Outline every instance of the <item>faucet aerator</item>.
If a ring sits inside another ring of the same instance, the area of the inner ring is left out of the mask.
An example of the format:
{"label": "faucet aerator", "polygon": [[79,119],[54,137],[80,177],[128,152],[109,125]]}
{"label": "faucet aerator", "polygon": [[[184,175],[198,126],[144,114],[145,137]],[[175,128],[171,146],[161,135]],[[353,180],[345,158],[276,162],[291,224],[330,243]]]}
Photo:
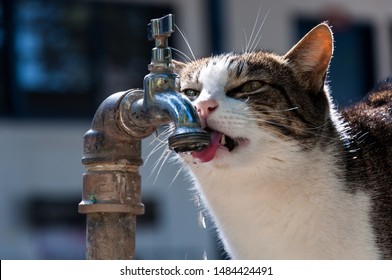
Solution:
{"label": "faucet aerator", "polygon": [[209,134],[200,128],[194,128],[178,127],[174,132],[168,139],[169,148],[173,150],[177,153],[185,153],[195,151],[199,151],[205,148],[209,145],[211,140]]}

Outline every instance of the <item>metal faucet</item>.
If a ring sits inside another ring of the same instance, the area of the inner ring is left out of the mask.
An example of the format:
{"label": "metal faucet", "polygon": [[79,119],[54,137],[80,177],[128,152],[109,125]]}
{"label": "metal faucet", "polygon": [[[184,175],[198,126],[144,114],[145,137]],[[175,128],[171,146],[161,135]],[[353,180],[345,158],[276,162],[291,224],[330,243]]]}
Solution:
{"label": "metal faucet", "polygon": [[83,187],[82,200],[79,204],[79,212],[87,215],[86,259],[135,259],[135,251],[136,215],[144,214],[144,206],[141,201],[141,179],[139,173],[139,167],[143,162],[141,158],[141,140],[156,131],[158,126],[173,122],[175,126],[174,132],[169,136],[168,141],[169,148],[177,152],[188,152],[202,149],[210,143],[210,137],[208,133],[202,130],[197,113],[189,99],[176,92],[175,83],[177,76],[174,72],[172,61],[171,50],[168,46],[168,37],[174,32],[172,14],[161,18],[152,20],[148,27],[148,38],[155,41],[155,46],[152,51],[151,62],[148,67],[150,73],[144,78],[144,90],[137,89],[116,93],[108,97],[99,107],[93,119],[91,127],[84,136],[84,156],[82,160],[86,170],[83,176]]}
{"label": "metal faucet", "polygon": [[[152,50],[151,62],[148,67],[150,73],[144,77],[144,98],[134,101],[133,96],[126,96],[123,100],[120,110],[120,118],[124,127],[133,135],[135,131],[135,128],[150,129],[163,124],[174,122],[175,128],[174,132],[168,137],[168,142],[169,148],[179,153],[204,149],[210,142],[210,135],[203,130],[201,128],[198,116],[190,100],[176,91],[176,80],[177,76],[174,72],[171,50],[168,46],[168,39],[174,31],[173,26],[173,16],[170,14],[161,18],[152,20],[148,27],[148,40],[155,40],[155,46]],[[129,95],[136,94],[134,92]]]}

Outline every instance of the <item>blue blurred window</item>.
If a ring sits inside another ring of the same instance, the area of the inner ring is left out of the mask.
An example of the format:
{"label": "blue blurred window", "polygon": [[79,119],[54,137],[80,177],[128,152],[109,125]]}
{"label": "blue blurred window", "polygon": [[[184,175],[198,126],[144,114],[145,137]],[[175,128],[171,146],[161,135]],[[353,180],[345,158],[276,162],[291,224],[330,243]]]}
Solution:
{"label": "blue blurred window", "polygon": [[[123,2],[44,0],[1,1],[0,12],[0,36],[1,56],[0,67],[2,90],[0,88],[1,114],[19,117],[91,117],[102,100],[113,92],[142,86],[143,78],[147,71],[152,43],[147,41],[146,27],[150,19],[159,17],[173,10],[165,4],[152,6]],[[4,17],[9,21],[7,25],[2,24]]]}

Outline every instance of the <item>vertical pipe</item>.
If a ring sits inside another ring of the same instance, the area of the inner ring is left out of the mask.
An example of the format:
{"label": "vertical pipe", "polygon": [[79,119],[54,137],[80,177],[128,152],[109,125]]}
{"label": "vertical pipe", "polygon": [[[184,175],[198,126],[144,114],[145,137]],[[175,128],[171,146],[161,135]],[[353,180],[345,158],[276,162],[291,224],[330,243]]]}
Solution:
{"label": "vertical pipe", "polygon": [[87,239],[86,258],[92,260],[101,259],[99,260],[128,259],[135,259],[135,239],[136,215],[124,213],[93,213],[87,216],[87,231],[89,232]]}
{"label": "vertical pipe", "polygon": [[86,172],[83,177],[83,203],[79,206],[79,210],[87,214],[87,238],[86,259],[135,259],[135,245],[136,215],[143,214],[144,210],[140,195],[141,191],[140,187],[141,183],[137,165],[126,164],[104,163],[92,164],[86,164]]}
{"label": "vertical pipe", "polygon": [[87,242],[86,259],[135,259],[135,245],[136,215],[144,214],[144,207],[141,201],[141,181],[138,168],[142,165],[141,152],[141,138],[151,133],[156,128],[145,129],[139,138],[129,134],[118,125],[119,115],[119,105],[122,99],[128,92],[121,92],[112,95],[103,102],[96,112],[90,130],[84,135],[84,156],[82,161],[86,170],[83,176],[83,189],[82,200],[79,206],[79,212],[87,215]]}

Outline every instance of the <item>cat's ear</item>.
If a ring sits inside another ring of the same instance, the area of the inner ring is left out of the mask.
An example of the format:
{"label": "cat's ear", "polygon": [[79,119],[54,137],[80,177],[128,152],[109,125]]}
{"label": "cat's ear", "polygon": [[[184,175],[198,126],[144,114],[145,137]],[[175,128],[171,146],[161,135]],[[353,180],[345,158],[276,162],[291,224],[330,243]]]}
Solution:
{"label": "cat's ear", "polygon": [[325,22],[315,27],[300,40],[284,57],[293,68],[295,73],[298,75],[301,81],[314,90],[320,90],[324,83],[328,68],[333,52],[333,37],[331,29]]}
{"label": "cat's ear", "polygon": [[186,65],[187,64],[176,60],[172,60],[172,61],[174,68],[175,73],[180,74],[182,70]]}

